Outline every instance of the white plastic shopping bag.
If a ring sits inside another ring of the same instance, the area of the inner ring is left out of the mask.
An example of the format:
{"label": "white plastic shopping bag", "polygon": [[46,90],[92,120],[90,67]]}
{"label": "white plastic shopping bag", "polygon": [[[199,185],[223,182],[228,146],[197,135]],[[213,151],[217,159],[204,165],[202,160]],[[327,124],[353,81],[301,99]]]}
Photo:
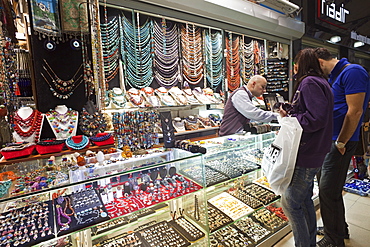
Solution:
{"label": "white plastic shopping bag", "polygon": [[277,195],[281,195],[287,188],[291,180],[294,170],[299,146],[302,133],[302,128],[298,121],[295,117],[283,117],[280,121],[281,127],[275,139],[271,145],[265,150],[264,155],[262,161],[262,169],[272,189]]}

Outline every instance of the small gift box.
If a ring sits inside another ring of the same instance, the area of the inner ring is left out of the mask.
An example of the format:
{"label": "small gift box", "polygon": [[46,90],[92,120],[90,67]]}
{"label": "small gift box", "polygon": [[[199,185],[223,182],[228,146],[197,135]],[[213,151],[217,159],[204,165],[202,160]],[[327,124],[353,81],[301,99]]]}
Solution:
{"label": "small gift box", "polygon": [[47,139],[48,140],[43,140],[38,142],[36,145],[36,149],[39,154],[45,154],[61,152],[63,149],[65,145],[65,140]]}
{"label": "small gift box", "polygon": [[1,149],[0,151],[4,158],[8,160],[9,159],[17,158],[31,155],[35,148],[35,143],[21,142],[17,142],[19,143],[13,143],[7,144],[7,146],[6,147]]}
{"label": "small gift box", "polygon": [[92,141],[95,145],[99,146],[110,145],[114,144],[114,140],[113,136],[109,133],[99,133],[95,136],[90,137],[90,141]]}

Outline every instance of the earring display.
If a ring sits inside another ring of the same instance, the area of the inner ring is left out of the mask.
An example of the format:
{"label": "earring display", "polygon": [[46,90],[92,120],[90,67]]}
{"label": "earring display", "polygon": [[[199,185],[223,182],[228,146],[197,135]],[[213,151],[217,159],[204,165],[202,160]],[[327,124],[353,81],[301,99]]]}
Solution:
{"label": "earring display", "polygon": [[263,206],[263,204],[258,200],[252,196],[241,190],[237,188],[238,189],[229,190],[228,193],[230,194],[241,201],[249,206],[254,209],[257,209]]}
{"label": "earring display", "polygon": [[284,226],[288,224],[288,222],[283,220],[274,213],[264,208],[261,209],[253,213],[251,217],[268,229],[274,232],[279,230],[280,229]]}
{"label": "earring display", "polygon": [[190,241],[195,241],[205,236],[205,234],[199,229],[190,222],[183,217],[178,217],[180,218],[175,219],[172,221],[170,221],[170,224],[187,239]]}
{"label": "earring display", "polygon": [[161,222],[154,225],[143,229],[139,231],[140,237],[144,240],[147,245],[147,246],[156,247],[160,246],[167,247],[175,246],[178,247],[182,247],[189,246],[190,244],[185,238],[170,226],[168,222],[164,221]]}
{"label": "earring display", "polygon": [[111,238],[95,244],[93,244],[93,247],[132,247],[146,247],[146,246],[138,233],[134,232],[135,233],[127,233],[119,235],[113,238]]}
{"label": "earring display", "polygon": [[254,221],[253,220],[252,218],[248,217],[246,217],[234,223],[234,226],[245,234],[250,238],[256,243],[257,243],[266,237],[271,234],[271,231],[265,228],[258,223]]}
{"label": "earring display", "polygon": [[[197,191],[203,187],[180,175],[176,174],[176,170],[175,167],[171,167],[167,175],[163,176],[159,179],[157,170],[150,170],[150,174],[143,174],[141,179],[144,183],[139,184],[137,178],[132,178],[128,181],[123,182],[116,184],[117,188],[115,191],[115,197],[113,201],[105,200],[105,206],[111,219],[117,217],[133,212],[134,212],[149,206],[157,204]],[[106,189],[104,193],[106,198],[109,193],[114,193],[112,189]],[[123,185],[123,189],[119,187],[119,185]]]}
{"label": "earring display", "polygon": [[54,193],[53,196],[56,215],[55,216],[57,224],[57,235],[61,235],[101,222],[109,219],[108,214],[98,195],[94,189],[91,188],[72,193],[71,195],[65,195]]}
{"label": "earring display", "polygon": [[276,200],[280,198],[281,197],[275,194],[271,191],[256,184],[255,183],[251,183],[240,189],[249,194],[255,198],[259,200],[265,205],[267,205]]}
{"label": "earring display", "polygon": [[253,212],[255,211],[250,207],[234,197],[229,194],[225,192],[222,193],[208,200],[208,202],[209,202],[227,215],[231,218],[231,219],[236,220]]}
{"label": "earring display", "polygon": [[[205,165],[204,170],[206,188],[207,187],[229,180],[229,177],[219,172],[214,170],[211,168]],[[202,182],[204,178],[202,174],[203,170],[203,168],[199,165],[193,165],[182,170],[182,173],[188,177],[200,183]]]}
{"label": "earring display", "polygon": [[53,229],[54,223],[52,215],[52,210],[50,201],[40,203],[34,203],[28,206],[12,210],[0,215],[0,233],[2,237],[0,240],[0,244],[4,246],[7,244],[11,243],[13,244],[8,246],[16,246],[21,247],[32,246],[38,243],[45,241],[54,237],[54,233]]}
{"label": "earring display", "polygon": [[208,219],[210,231],[213,232],[233,222],[233,220],[232,219],[210,203],[207,204],[208,214]]}
{"label": "earring display", "polygon": [[212,235],[216,238],[211,240],[211,246],[219,246],[214,244],[216,244],[216,242],[222,244],[222,246],[245,247],[243,246],[254,246],[254,245],[253,241],[246,236],[242,232],[235,228],[231,226],[227,226],[224,228],[219,230]]}

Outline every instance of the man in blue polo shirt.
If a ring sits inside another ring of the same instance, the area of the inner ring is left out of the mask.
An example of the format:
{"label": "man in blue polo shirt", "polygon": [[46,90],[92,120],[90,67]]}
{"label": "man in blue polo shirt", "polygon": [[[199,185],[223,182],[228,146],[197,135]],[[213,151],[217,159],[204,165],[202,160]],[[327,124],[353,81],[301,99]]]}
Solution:
{"label": "man in blue polo shirt", "polygon": [[334,116],[333,137],[332,136],[333,143],[330,151],[326,156],[321,171],[318,175],[319,181],[319,189],[320,209],[322,218],[324,225],[324,236],[316,245],[320,247],[345,247],[344,239],[349,237],[348,230],[348,226],[345,219],[345,211],[342,194],[342,190],[347,176],[347,173],[351,159],[356,149],[360,136],[360,129],[364,113],[369,101],[370,91],[370,86],[368,73],[362,66],[355,64],[350,64],[346,58],[338,59],[334,58],[326,48],[316,48],[316,52],[322,69],[325,74],[329,75],[329,82],[332,86],[332,90],[334,95]]}

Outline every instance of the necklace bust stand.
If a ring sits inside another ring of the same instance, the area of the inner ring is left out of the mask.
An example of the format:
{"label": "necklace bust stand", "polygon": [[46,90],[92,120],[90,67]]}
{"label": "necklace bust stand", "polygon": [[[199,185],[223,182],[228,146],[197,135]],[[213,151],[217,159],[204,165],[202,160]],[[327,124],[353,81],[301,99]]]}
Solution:
{"label": "necklace bust stand", "polygon": [[64,140],[71,136],[75,136],[77,131],[78,116],[78,112],[72,109],[71,109],[64,105],[57,105],[54,110],[51,110],[45,114],[46,117],[57,140]]}
{"label": "necklace bust stand", "polygon": [[111,90],[110,94],[111,100],[110,100],[112,108],[120,108],[125,107],[126,101],[124,93],[121,88],[116,87],[112,89]]}
{"label": "necklace bust stand", "polygon": [[168,91],[169,94],[172,95],[172,96],[179,105],[187,105],[188,103],[188,101],[184,94],[185,94],[182,90],[175,86],[176,87],[173,87],[169,90]]}
{"label": "necklace bust stand", "polygon": [[203,91],[200,87],[197,87],[192,90],[192,91],[195,97],[203,104],[210,104],[212,103],[206,96]]}
{"label": "necklace bust stand", "polygon": [[139,90],[143,98],[144,96],[145,101],[153,107],[157,107],[161,106],[161,103],[158,97],[158,96],[155,95],[154,90],[154,89],[150,87],[146,87]]}
{"label": "necklace bust stand", "polygon": [[175,101],[171,95],[169,95],[167,89],[163,87],[162,87],[155,89],[155,92],[158,96],[163,104],[163,105],[168,106],[173,106],[177,105]]}
{"label": "necklace bust stand", "polygon": [[179,117],[175,117],[172,122],[174,127],[177,133],[178,132],[186,131],[185,126],[185,120],[184,120]]}
{"label": "necklace bust stand", "polygon": [[146,103],[142,95],[141,95],[139,90],[135,88],[130,88],[126,93],[127,98],[131,103],[133,108],[134,107],[145,107],[146,105]]}
{"label": "necklace bust stand", "polygon": [[199,125],[198,120],[196,117],[191,115],[192,116],[188,116],[185,120],[185,126],[186,130],[197,130],[199,129]]}
{"label": "necklace bust stand", "polygon": [[195,105],[200,104],[198,100],[197,100],[193,94],[191,89],[189,88],[185,88],[187,89],[183,89],[183,92],[186,94],[184,94],[187,99],[188,103],[192,105]]}
{"label": "necklace bust stand", "polygon": [[35,110],[30,107],[22,107],[18,109],[15,115],[14,120],[15,128],[14,126],[15,131],[13,133],[13,139],[17,142],[28,142],[35,143],[39,141],[39,138],[42,127],[44,115],[37,110]]}

